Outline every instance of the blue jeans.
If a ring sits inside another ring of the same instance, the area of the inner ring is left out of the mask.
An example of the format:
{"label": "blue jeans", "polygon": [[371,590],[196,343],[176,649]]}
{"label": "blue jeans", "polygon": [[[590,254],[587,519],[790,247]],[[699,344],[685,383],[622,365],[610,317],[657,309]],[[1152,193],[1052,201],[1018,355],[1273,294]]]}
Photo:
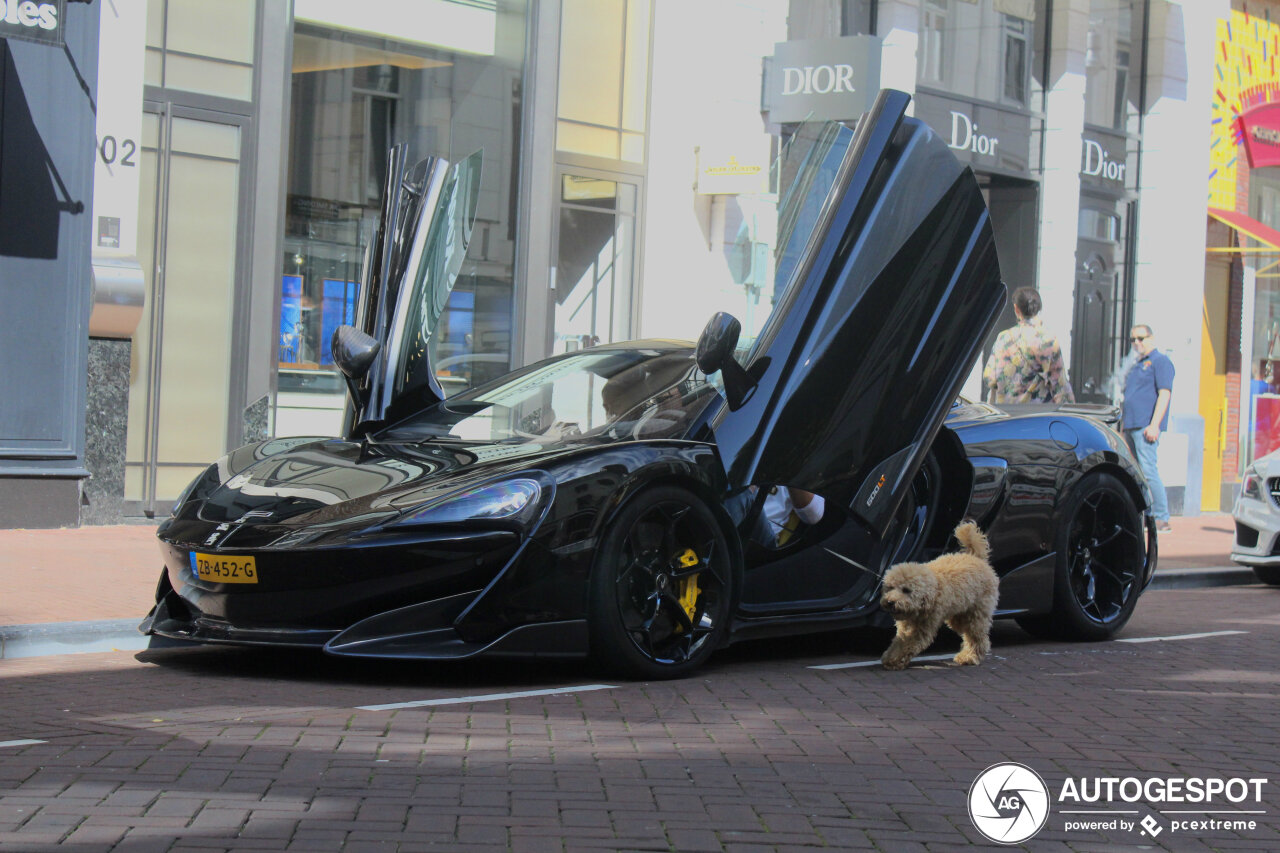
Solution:
{"label": "blue jeans", "polygon": [[1148,511],[1157,521],[1168,521],[1170,516],[1168,506],[1166,490],[1160,477],[1157,460],[1158,456],[1159,439],[1150,443],[1144,438],[1142,428],[1126,431],[1141,470],[1147,482],[1150,507]]}

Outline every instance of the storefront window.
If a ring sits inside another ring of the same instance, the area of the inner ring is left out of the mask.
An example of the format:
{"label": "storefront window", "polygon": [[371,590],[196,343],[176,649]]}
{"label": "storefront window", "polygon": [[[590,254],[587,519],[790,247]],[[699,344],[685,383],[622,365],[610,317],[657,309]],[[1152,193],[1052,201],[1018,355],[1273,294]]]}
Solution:
{"label": "storefront window", "polygon": [[435,40],[407,41],[403,32],[374,35],[299,17],[294,36],[291,131],[284,250],[281,269],[277,435],[331,430],[343,405],[343,383],[334,367],[329,341],[338,325],[354,322],[365,250],[377,221],[389,146],[405,143],[410,164],[432,155],[453,161],[483,151],[478,209],[471,245],[431,346],[433,363],[448,394],[508,370],[512,327],[515,223],[524,32],[523,8],[500,1],[470,8],[466,21],[406,34]]}
{"label": "storefront window", "polygon": [[1032,0],[922,0],[918,58],[918,77],[926,87],[1020,109],[1038,110],[1042,88],[1036,69],[1036,57],[1042,54],[1038,43],[1037,4]]}
{"label": "storefront window", "polygon": [[[1245,459],[1255,459],[1280,448],[1280,281],[1272,272],[1258,272],[1255,282],[1254,322],[1252,356],[1250,366],[1249,428],[1244,439]],[[1250,210],[1258,221],[1274,229],[1280,227],[1280,176],[1277,168],[1258,168],[1250,173]],[[1267,268],[1276,258],[1271,255],[1258,255],[1246,262]]]}
{"label": "storefront window", "polygon": [[869,34],[875,34],[876,26],[876,0],[844,0],[842,16],[842,30],[841,35],[845,36]]}
{"label": "storefront window", "polygon": [[202,0],[151,0],[146,4],[147,16],[145,82],[149,85],[248,101],[252,96],[256,8],[255,0],[223,0],[215,4]]}
{"label": "storefront window", "polygon": [[650,0],[563,0],[556,148],[560,151],[637,164],[644,162],[644,137],[647,109],[650,11]]}
{"label": "storefront window", "polygon": [[1085,62],[1086,72],[1086,122],[1091,125],[1132,133],[1138,133],[1140,52],[1142,27],[1142,0],[1090,0]]}
{"label": "storefront window", "polygon": [[1027,21],[1007,15],[1004,18],[1004,71],[1003,78],[1004,88],[1003,97],[1006,102],[1019,106],[1027,106],[1027,93],[1029,46],[1031,27]]}

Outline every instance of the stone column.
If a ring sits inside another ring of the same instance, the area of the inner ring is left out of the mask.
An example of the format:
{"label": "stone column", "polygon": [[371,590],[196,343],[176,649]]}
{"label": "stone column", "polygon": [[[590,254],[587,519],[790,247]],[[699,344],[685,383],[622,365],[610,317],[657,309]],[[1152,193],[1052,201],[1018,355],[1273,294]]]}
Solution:
{"label": "stone column", "polygon": [[1171,428],[1161,446],[1161,470],[1186,471],[1183,515],[1200,513],[1199,465],[1190,457],[1192,447],[1203,448],[1204,424],[1199,409],[1201,334],[1206,238],[1206,196],[1214,72],[1213,53],[1218,18],[1230,13],[1227,0],[1156,0],[1151,4],[1147,69],[1147,112],[1144,120],[1136,251],[1134,320],[1152,325],[1159,346],[1174,362],[1176,373],[1171,409]]}
{"label": "stone column", "polygon": [[1089,17],[1089,0],[1062,0],[1053,4],[1050,26],[1049,72],[1046,84],[1046,115],[1040,207],[1041,212],[1037,282],[1043,304],[1042,314],[1052,328],[1058,330],[1065,363],[1071,364],[1072,336],[1064,333],[1069,327],[1073,316],[1079,208],[1081,151],[1085,111],[1085,56]]}

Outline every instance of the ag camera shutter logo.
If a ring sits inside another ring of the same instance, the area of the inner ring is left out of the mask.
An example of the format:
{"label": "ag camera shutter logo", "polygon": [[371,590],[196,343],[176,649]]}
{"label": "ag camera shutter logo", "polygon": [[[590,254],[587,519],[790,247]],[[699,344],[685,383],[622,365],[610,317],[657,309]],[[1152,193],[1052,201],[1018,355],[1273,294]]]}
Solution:
{"label": "ag camera shutter logo", "polygon": [[1034,836],[1046,824],[1050,809],[1050,799],[1047,786],[1037,772],[1022,764],[1006,762],[993,765],[982,772],[975,780],[969,791],[968,804],[969,815],[976,829],[991,841],[1002,844],[1017,844]]}

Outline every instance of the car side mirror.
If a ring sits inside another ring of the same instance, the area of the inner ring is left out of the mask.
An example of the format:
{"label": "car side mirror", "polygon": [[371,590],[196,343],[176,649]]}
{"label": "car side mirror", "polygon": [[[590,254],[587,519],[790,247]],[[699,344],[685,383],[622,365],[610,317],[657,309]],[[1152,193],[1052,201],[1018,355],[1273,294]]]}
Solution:
{"label": "car side mirror", "polygon": [[335,364],[347,378],[353,382],[357,382],[365,376],[381,349],[381,343],[370,335],[350,325],[340,325],[335,331],[331,340],[331,350]]}
{"label": "car side mirror", "polygon": [[717,370],[721,372],[726,399],[731,410],[737,410],[749,397],[758,382],[733,358],[740,334],[741,326],[739,320],[724,312],[718,312],[710,319],[698,340],[695,357],[699,369],[709,375]]}

